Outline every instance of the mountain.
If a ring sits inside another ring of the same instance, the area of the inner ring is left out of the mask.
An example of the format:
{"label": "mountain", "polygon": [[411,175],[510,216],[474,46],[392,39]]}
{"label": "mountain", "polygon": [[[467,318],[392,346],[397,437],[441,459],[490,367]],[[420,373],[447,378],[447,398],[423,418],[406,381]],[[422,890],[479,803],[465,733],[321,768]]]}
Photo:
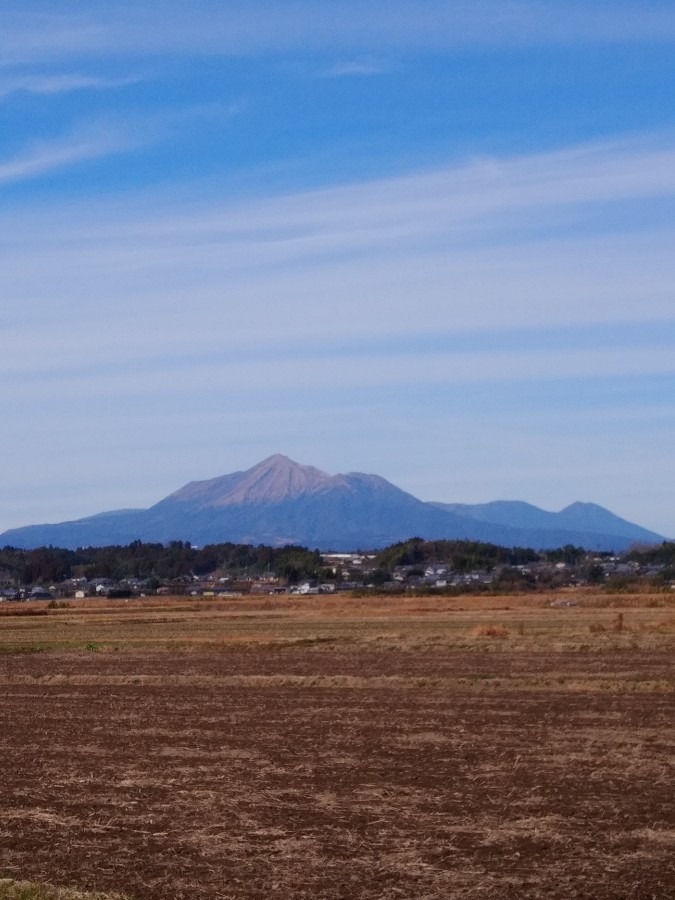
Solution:
{"label": "mountain", "polygon": [[321,489],[336,479],[313,467],[295,463],[283,455],[275,454],[246,472],[239,472],[205,481],[192,482],[168,497],[167,501],[194,503],[203,508],[216,508],[244,503],[276,503]]}
{"label": "mountain", "polygon": [[542,549],[572,544],[598,550],[621,550],[635,542],[654,543],[663,540],[660,536],[632,524],[593,504],[575,503],[558,513],[550,513],[525,503],[504,501],[477,505],[426,503],[376,475],[353,473],[332,476],[313,467],[302,465],[276,454],[247,470],[203,481],[191,482],[148,509],[115,510],[71,522],[23,527],[0,534],[0,544],[26,548],[50,545],[71,548],[129,543],[134,540],[161,542],[184,539],[198,545],[226,542],[273,545],[296,544],[328,550],[376,549],[415,536],[427,539],[469,539],[509,546],[526,546]]}
{"label": "mountain", "polygon": [[482,522],[498,525],[506,525],[529,531],[574,531],[619,536],[632,543],[653,543],[663,540],[658,535],[617,516],[597,504],[576,502],[558,512],[549,512],[522,501],[495,501],[487,503],[471,505],[435,503],[438,508]]}

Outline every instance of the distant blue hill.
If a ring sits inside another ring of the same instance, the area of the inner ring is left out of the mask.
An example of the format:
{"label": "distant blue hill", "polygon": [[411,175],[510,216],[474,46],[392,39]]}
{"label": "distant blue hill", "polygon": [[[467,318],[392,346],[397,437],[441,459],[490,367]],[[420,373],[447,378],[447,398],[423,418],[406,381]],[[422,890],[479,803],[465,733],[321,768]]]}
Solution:
{"label": "distant blue hill", "polygon": [[659,543],[663,537],[622,519],[595,504],[575,503],[558,513],[547,512],[527,503],[504,501],[476,505],[425,503],[380,477],[358,473],[332,476],[276,454],[248,470],[204,481],[192,482],[146,510],[117,510],[65,523],[28,526],[0,533],[0,545],[29,549],[49,545],[67,548],[127,544],[135,540],[158,542],[185,540],[197,545],[226,542],[273,545],[296,544],[326,550],[376,549],[415,536],[427,539],[468,539],[498,544],[546,549],[571,544],[593,550],[620,551],[635,543]]}
{"label": "distant blue hill", "polygon": [[559,512],[549,512],[522,501],[494,501],[488,503],[472,505],[434,503],[436,507],[458,515],[470,517],[476,521],[498,525],[506,525],[529,531],[570,531],[619,536],[630,542],[654,543],[663,540],[658,535],[617,516],[599,505],[591,503],[575,502]]}

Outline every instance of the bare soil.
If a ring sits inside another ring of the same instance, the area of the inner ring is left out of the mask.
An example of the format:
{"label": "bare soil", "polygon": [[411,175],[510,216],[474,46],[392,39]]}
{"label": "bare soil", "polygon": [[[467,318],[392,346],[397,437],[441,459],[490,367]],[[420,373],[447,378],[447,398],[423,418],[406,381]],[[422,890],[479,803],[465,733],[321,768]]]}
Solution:
{"label": "bare soil", "polygon": [[[389,620],[378,623],[385,640],[308,637],[303,622],[279,644],[267,639],[212,645],[212,634],[186,649],[137,647],[115,625],[119,650],[71,649],[0,653],[0,876],[150,900],[288,898],[421,898],[472,900],[662,900],[675,896],[675,709],[672,637],[642,646],[638,624],[632,641],[630,615],[617,636],[614,610],[604,610],[604,632],[591,634],[574,650],[560,635],[561,611],[542,609],[528,623],[540,645],[530,647],[507,618],[509,636],[479,636],[462,624],[462,642],[448,625],[448,639],[420,613],[419,633],[410,625],[402,639]],[[579,631],[577,610],[567,610],[575,630]],[[267,620],[263,634],[274,634],[274,621]],[[127,616],[144,617],[137,606]]]}

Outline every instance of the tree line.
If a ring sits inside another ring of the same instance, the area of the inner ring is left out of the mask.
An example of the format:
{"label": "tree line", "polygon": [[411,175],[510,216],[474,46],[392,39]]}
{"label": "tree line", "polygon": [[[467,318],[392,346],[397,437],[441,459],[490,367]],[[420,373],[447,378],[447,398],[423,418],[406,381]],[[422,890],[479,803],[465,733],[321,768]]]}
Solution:
{"label": "tree line", "polygon": [[24,585],[39,583],[58,583],[74,578],[108,578],[116,581],[154,579],[169,581],[191,577],[204,577],[218,570],[234,576],[272,574],[294,583],[303,578],[315,578],[324,570],[319,552],[296,546],[272,547],[224,543],[195,548],[189,542],[173,541],[167,544],[145,543],[139,540],[125,546],[92,547],[69,550],[53,547],[45,547],[28,550],[6,547],[0,550],[0,576]]}
{"label": "tree line", "polygon": [[[51,546],[28,550],[6,547],[0,550],[0,579],[24,585],[58,583],[74,578],[108,578],[116,581],[158,579],[164,582],[210,575],[217,571],[232,577],[273,575],[291,584],[307,579],[328,580],[341,575],[324,566],[320,552],[299,546],[272,547],[230,543],[214,544],[196,548],[188,542],[146,543],[139,540],[124,546],[93,547],[68,550]],[[448,540],[428,541],[417,537],[394,544],[375,553],[369,569],[385,579],[398,567],[423,568],[430,563],[444,563],[454,572],[490,571],[498,567],[523,566],[541,560],[579,564],[587,554],[583,548],[569,545],[555,550],[538,552],[530,548],[508,548],[476,541]],[[658,546],[631,550],[624,558],[646,565],[657,563],[675,567],[675,542],[665,542]]]}

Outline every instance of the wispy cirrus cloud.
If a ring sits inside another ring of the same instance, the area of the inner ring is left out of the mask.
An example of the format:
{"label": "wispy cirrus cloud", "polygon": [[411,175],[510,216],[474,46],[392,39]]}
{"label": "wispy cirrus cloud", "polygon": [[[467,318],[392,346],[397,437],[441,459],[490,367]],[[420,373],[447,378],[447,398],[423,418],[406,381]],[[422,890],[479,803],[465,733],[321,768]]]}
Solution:
{"label": "wispy cirrus cloud", "polygon": [[[266,197],[229,199],[215,182],[189,199],[175,191],[40,206],[30,199],[24,211],[0,211],[0,323],[8,340],[0,364],[5,414],[18,426],[6,438],[5,491],[25,477],[27,453],[37,462],[46,421],[62,459],[72,460],[71,485],[81,485],[87,465],[93,477],[81,510],[93,512],[108,505],[95,480],[95,468],[117,471],[120,482],[139,466],[139,452],[153,457],[143,476],[159,479],[148,504],[192,476],[233,470],[283,446],[291,455],[338,471],[346,467],[340,454],[353,453],[349,466],[377,471],[413,488],[403,462],[392,462],[391,447],[413,446],[416,471],[425,470],[425,496],[472,500],[508,493],[542,503],[558,491],[561,505],[577,498],[583,476],[586,495],[667,533],[675,496],[666,475],[675,438],[672,286],[675,280],[675,139],[667,134],[565,147],[553,152],[473,159],[399,177]],[[643,515],[647,505],[665,510],[660,523]],[[141,492],[112,505],[137,505],[146,495]],[[9,527],[27,513],[4,511]],[[635,477],[635,460],[654,477]],[[648,407],[638,427],[625,425]],[[458,471],[457,484],[448,482],[447,471]],[[617,483],[626,487],[617,507]]]}
{"label": "wispy cirrus cloud", "polygon": [[74,73],[62,74],[34,74],[0,78],[0,100],[19,94],[55,95],[84,90],[108,90],[135,84],[143,80],[141,76],[128,76],[115,78]]}
{"label": "wispy cirrus cloud", "polygon": [[33,2],[29,13],[18,3],[4,13],[5,20],[0,39],[0,64],[99,54],[172,54],[177,53],[242,56],[274,52],[310,52],[397,53],[446,50],[468,46],[520,46],[660,42],[675,42],[675,12],[670,2],[637,3],[628,1],[590,4],[575,0],[562,4],[556,0],[522,0],[516,4],[498,0],[421,0],[413,5],[405,0],[344,0],[340,5],[308,0],[285,4],[264,0],[223,4],[214,0],[196,0],[188,6],[175,0],[147,0],[142,4],[118,0],[97,0],[84,6],[71,0],[63,0],[56,15],[53,3]]}
{"label": "wispy cirrus cloud", "polygon": [[44,12],[34,9],[27,11],[23,4],[14,8],[4,8],[2,14],[2,27],[0,31],[0,68],[21,65],[38,61],[49,61],[84,56],[100,51],[108,41],[109,37],[105,23],[97,22],[95,14],[85,18],[79,10],[62,8],[58,14],[53,11]]}
{"label": "wispy cirrus cloud", "polygon": [[[107,213],[103,202],[86,232],[112,236],[117,250],[127,245],[134,255],[145,241],[148,261],[167,252],[169,260],[177,247],[187,243],[193,253],[212,253],[218,247],[218,258],[232,266],[232,275],[250,268],[258,274],[263,266],[296,266],[317,260],[319,264],[391,252],[425,253],[460,248],[466,258],[487,242],[490,246],[526,244],[533,240],[543,247],[550,231],[557,232],[557,240],[591,243],[608,230],[633,231],[631,213],[619,214],[622,204],[675,198],[675,137],[666,135],[581,144],[549,152],[501,157],[481,157],[430,170],[387,178],[245,200],[211,199],[218,188],[182,207],[162,201],[163,216],[154,217],[150,206],[135,211],[132,197],[127,200],[129,214],[126,221]],[[191,116],[237,115],[237,104],[226,108],[203,107],[160,119],[162,128],[184,126]],[[18,241],[22,232],[21,217],[14,212],[12,235]],[[33,244],[36,234],[34,216],[28,219],[26,237]],[[593,218],[591,231],[577,232],[589,214]],[[73,223],[78,221],[77,205],[73,205]]]}
{"label": "wispy cirrus cloud", "polygon": [[[102,279],[114,316],[146,312],[167,337],[172,328],[180,340],[221,341],[218,327],[203,335],[199,318],[223,323],[241,346],[273,344],[279,339],[321,339],[330,316],[330,335],[348,336],[358,320],[358,332],[365,340],[384,333],[401,335],[492,327],[581,325],[593,322],[665,320],[672,316],[673,241],[675,189],[675,147],[669,138],[588,144],[549,153],[477,160],[406,176],[271,197],[213,201],[220,192],[215,184],[210,197],[181,202],[165,197],[71,206],[69,212],[13,213],[6,230],[2,280],[4,296],[23,296],[21,316],[44,295],[40,286],[31,288],[35,272],[46,273],[68,293],[70,311],[84,323],[93,293],[85,272]],[[645,219],[654,198],[660,199],[656,219]],[[95,319],[103,314],[98,307],[89,311]],[[27,160],[24,167],[46,162]]]}
{"label": "wispy cirrus cloud", "polygon": [[356,77],[381,75],[391,70],[391,66],[382,60],[371,57],[362,57],[340,62],[328,68],[321,73],[323,77],[333,78],[346,77]]}
{"label": "wispy cirrus cloud", "polygon": [[189,127],[200,119],[218,120],[224,122],[241,114],[246,105],[242,102],[211,103],[182,108],[170,109],[147,116],[129,115],[117,118],[102,118],[92,123],[75,128],[64,136],[29,143],[23,150],[9,159],[0,160],[0,187],[49,174],[78,164],[134,151],[150,144],[168,139],[178,129]]}
{"label": "wispy cirrus cloud", "polygon": [[0,162],[0,186],[7,185],[39,177],[67,167],[135,149],[142,143],[142,139],[132,133],[129,129],[107,125],[103,123],[58,139],[34,142],[20,153],[9,159]]}

